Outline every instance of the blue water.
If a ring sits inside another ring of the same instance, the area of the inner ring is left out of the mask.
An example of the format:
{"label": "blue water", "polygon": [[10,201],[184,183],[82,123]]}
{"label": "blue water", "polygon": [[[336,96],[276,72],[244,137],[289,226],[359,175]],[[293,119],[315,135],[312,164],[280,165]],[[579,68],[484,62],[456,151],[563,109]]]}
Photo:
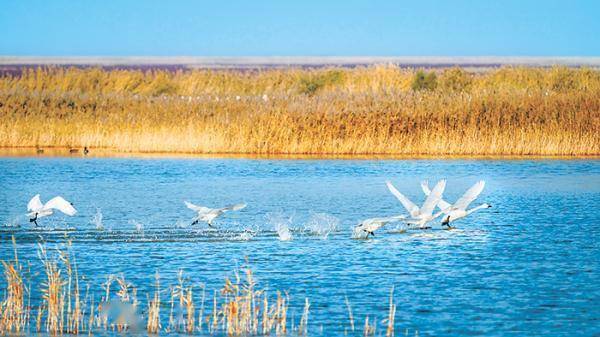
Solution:
{"label": "blue water", "polygon": [[[43,239],[51,247],[65,243],[65,236],[72,240],[80,272],[99,293],[108,274],[121,273],[144,294],[153,289],[154,273],[159,269],[163,284],[174,284],[179,268],[195,283],[205,283],[208,290],[218,289],[237,266],[251,265],[262,288],[287,290],[291,298],[290,313],[298,323],[305,297],[311,301],[309,328],[310,335],[343,335],[349,324],[345,295],[351,304],[358,331],[349,335],[360,335],[366,314],[380,322],[377,334],[386,334],[382,320],[386,317],[391,287],[397,304],[396,335],[445,336],[474,335],[499,336],[591,336],[600,334],[600,216],[596,208],[600,203],[600,160],[303,160],[0,158],[0,260],[12,258],[11,236],[15,236],[21,260],[30,260],[34,281],[42,270],[37,258],[36,243]],[[455,223],[457,230],[440,230],[439,219],[432,230],[409,230],[399,234],[401,227],[393,226],[378,231],[372,240],[351,240],[351,228],[364,218],[403,214],[403,206],[387,191],[384,181],[389,179],[412,200],[422,202],[419,180],[428,179],[431,183],[443,177],[448,181],[444,198],[452,202],[477,180],[484,179],[487,187],[473,206],[486,202],[493,206]],[[80,211],[74,218],[58,215],[42,219],[36,230],[24,215],[29,199],[39,192],[43,201],[61,194]],[[227,213],[215,223],[218,230],[209,230],[205,225],[189,226],[194,214],[184,206],[183,200],[214,207],[244,201],[249,205],[244,211]],[[274,227],[277,218],[291,218],[292,241],[280,241]],[[314,228],[328,228],[337,222],[337,228],[327,236],[314,233]],[[91,219],[102,213],[102,229]],[[34,286],[31,301],[39,303],[39,293]]]}

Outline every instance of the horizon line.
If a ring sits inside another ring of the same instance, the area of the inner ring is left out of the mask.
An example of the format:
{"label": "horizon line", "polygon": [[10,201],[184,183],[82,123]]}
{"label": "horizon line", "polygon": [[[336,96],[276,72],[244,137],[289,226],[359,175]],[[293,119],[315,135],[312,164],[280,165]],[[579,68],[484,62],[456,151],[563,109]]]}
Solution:
{"label": "horizon line", "polygon": [[364,66],[382,64],[393,64],[405,66],[457,66],[480,67],[507,66],[537,66],[541,67],[558,66],[581,67],[581,66],[600,67],[600,57],[574,56],[0,56],[0,66],[33,66],[37,65],[76,66],[183,66],[194,68],[245,67],[276,66]]}

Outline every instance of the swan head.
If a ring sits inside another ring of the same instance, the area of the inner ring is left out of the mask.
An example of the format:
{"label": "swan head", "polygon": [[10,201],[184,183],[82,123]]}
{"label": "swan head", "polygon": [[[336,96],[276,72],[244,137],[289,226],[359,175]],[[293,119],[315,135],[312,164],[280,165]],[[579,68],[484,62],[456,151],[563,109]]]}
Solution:
{"label": "swan head", "polygon": [[492,206],[492,205],[485,203],[481,206],[483,206],[483,208],[491,208]]}

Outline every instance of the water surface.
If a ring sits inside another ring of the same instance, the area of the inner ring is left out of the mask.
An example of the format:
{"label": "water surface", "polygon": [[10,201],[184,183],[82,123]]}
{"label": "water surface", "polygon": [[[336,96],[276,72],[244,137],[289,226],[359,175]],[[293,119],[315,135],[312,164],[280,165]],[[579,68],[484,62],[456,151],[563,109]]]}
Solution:
{"label": "water surface", "polygon": [[[313,335],[343,335],[349,326],[345,297],[350,301],[357,325],[362,327],[366,314],[380,321],[386,317],[390,290],[394,286],[394,299],[397,304],[396,331],[429,336],[485,335],[496,336],[548,335],[557,336],[590,336],[600,333],[600,269],[599,216],[594,207],[600,203],[600,160],[315,160],[0,158],[0,260],[12,258],[11,236],[15,235],[21,260],[30,260],[33,273],[42,271],[37,259],[36,243],[43,239],[51,247],[71,238],[80,271],[97,289],[109,274],[121,273],[144,293],[152,289],[155,271],[159,270],[164,284],[173,283],[180,268],[194,282],[206,284],[208,289],[217,289],[236,267],[250,264],[262,288],[288,290],[292,301],[291,311],[298,322],[305,296],[311,301],[309,331]],[[447,178],[446,200],[454,201],[477,180],[486,179],[486,188],[474,206],[484,202],[494,205],[456,223],[457,230],[441,230],[437,222],[431,231],[410,230],[399,234],[401,227],[391,226],[369,240],[351,240],[351,229],[360,219],[401,214],[403,206],[387,191],[384,181],[388,178],[411,199],[420,203],[424,198],[419,187],[419,180]],[[58,194],[73,202],[80,213],[71,218],[59,215],[41,219],[39,228],[30,225],[24,215],[27,201],[38,192],[44,201]],[[183,205],[184,200],[211,207],[246,201],[249,207],[239,212],[232,212],[216,221],[217,230],[208,230],[205,225],[189,226],[194,214]],[[282,242],[274,228],[283,220],[288,221],[293,239]]]}

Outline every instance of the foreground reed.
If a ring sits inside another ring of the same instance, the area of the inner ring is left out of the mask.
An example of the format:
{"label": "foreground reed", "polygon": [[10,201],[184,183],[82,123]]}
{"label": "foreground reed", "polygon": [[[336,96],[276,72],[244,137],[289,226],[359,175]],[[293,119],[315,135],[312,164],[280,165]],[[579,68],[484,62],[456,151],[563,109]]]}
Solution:
{"label": "foreground reed", "polygon": [[483,73],[470,73],[458,68],[426,74],[389,65],[355,69],[232,71],[195,70],[178,72],[55,68],[26,70],[19,76],[0,76],[0,147],[86,147],[123,152],[158,152],[268,154],[299,154],[482,155],[600,155],[600,71],[588,69],[551,68],[503,68]]}
{"label": "foreground reed", "polygon": [[4,276],[6,283],[6,289],[4,298],[0,303],[0,334],[11,333],[17,333],[25,331],[27,325],[29,320],[29,312],[26,308],[25,293],[29,293],[29,289],[25,286],[23,278],[23,270],[18,258],[15,239],[13,237],[14,255],[14,261],[8,262],[2,260],[2,265],[4,269]]}
{"label": "foreground reed", "polygon": [[[110,275],[102,285],[102,297],[96,305],[90,283],[83,294],[81,284],[83,279],[78,272],[76,260],[69,241],[52,255],[42,243],[38,247],[38,255],[45,272],[39,288],[41,295],[41,303],[34,307],[29,303],[30,287],[25,286],[23,269],[19,261],[15,242],[13,237],[14,261],[2,261],[6,283],[4,299],[0,304],[0,335],[35,332],[44,332],[53,335],[78,335],[104,331],[125,332],[146,332],[150,334],[171,333],[195,334],[199,333],[224,334],[231,336],[268,335],[309,335],[309,318],[311,305],[309,299],[305,298],[298,325],[289,319],[290,296],[286,292],[276,291],[274,296],[270,296],[267,290],[259,287],[250,268],[235,272],[233,278],[226,278],[220,291],[214,291],[212,299],[208,304],[210,311],[205,315],[205,286],[194,285],[180,270],[176,284],[161,292],[160,274],[156,273],[153,296],[148,298],[144,311],[139,301],[137,288],[122,275]],[[387,319],[381,322],[386,328],[386,337],[394,336],[395,307],[392,290],[390,294],[390,305]],[[372,335],[376,332],[377,321],[366,316],[363,335]],[[351,331],[355,331],[350,302],[346,299],[346,304],[350,313]],[[203,289],[199,307],[198,298],[194,296],[194,289]],[[33,328],[29,326],[31,311],[36,311]],[[167,322],[161,312],[168,305],[169,312]]]}

